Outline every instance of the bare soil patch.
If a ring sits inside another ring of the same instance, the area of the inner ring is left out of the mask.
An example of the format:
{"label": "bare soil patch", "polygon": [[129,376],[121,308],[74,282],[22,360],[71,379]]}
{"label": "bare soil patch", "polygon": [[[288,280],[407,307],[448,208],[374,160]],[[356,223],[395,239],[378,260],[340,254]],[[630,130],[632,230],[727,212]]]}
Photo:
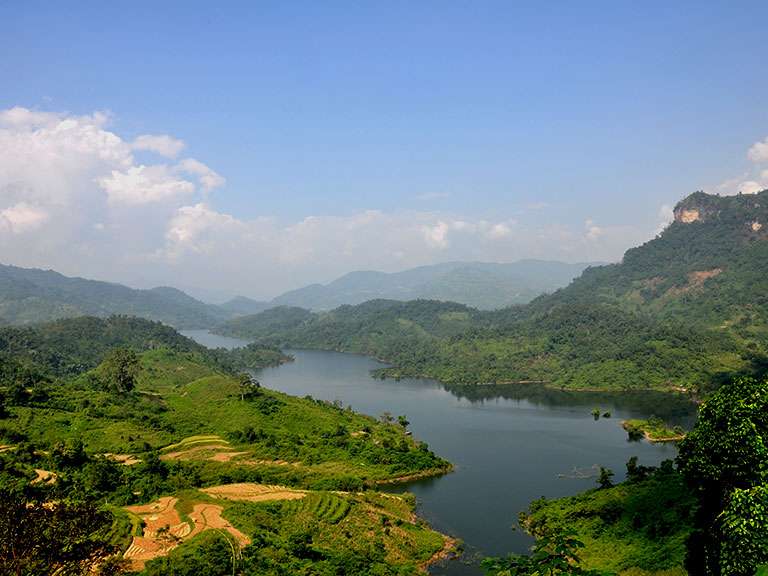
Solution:
{"label": "bare soil patch", "polygon": [[160,456],[161,460],[185,460],[208,459],[204,457],[202,459],[201,456],[211,452],[226,451],[231,451],[231,449],[228,445],[218,444],[210,444],[206,445],[197,446],[187,449],[165,453]]}
{"label": "bare soil patch", "polygon": [[190,522],[182,520],[176,508],[179,499],[172,497],[163,497],[150,504],[125,507],[127,511],[139,516],[145,525],[142,536],[134,536],[131,544],[123,556],[131,562],[131,570],[138,571],[143,569],[147,561],[167,554],[186,540],[208,529],[227,531],[241,547],[250,543],[250,539],[222,517],[223,506],[209,503],[196,503],[189,515]]}
{"label": "bare soil patch", "polygon": [[305,497],[308,492],[301,490],[297,490],[281,486],[265,485],[253,483],[239,483],[216,486],[202,489],[201,491],[215,498],[240,501],[257,502],[275,500],[286,500],[299,499]]}
{"label": "bare soil patch", "polygon": [[117,462],[124,465],[129,466],[137,464],[142,462],[142,460],[131,454],[122,454],[104,453],[103,456],[109,459]]}
{"label": "bare soil patch", "polygon": [[58,477],[56,473],[42,469],[35,469],[36,478],[31,481],[32,484],[41,483],[47,484],[51,484],[55,483]]}

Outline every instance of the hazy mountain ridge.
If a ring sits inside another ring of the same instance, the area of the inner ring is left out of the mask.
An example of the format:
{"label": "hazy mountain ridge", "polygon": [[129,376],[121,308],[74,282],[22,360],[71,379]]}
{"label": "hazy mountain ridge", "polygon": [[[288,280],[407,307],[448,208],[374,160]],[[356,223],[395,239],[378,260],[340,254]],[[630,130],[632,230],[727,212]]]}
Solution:
{"label": "hazy mountain ridge", "polygon": [[496,309],[515,304],[525,303],[545,292],[551,291],[566,285],[591,264],[585,263],[568,264],[560,262],[533,260],[522,260],[514,263],[454,262],[419,267],[394,273],[371,271],[358,271],[349,273],[326,285],[314,284],[288,292],[272,300],[273,305],[297,306],[315,310],[328,310],[344,305],[353,305],[375,299],[406,300],[425,299],[457,302],[480,309]]}
{"label": "hazy mountain ridge", "polygon": [[115,314],[133,315],[159,321],[180,328],[208,327],[227,318],[228,314],[219,308],[199,301],[179,290],[169,287],[161,287],[143,290],[130,288],[120,284],[66,276],[51,270],[28,269],[12,266],[0,265],[0,317],[13,324],[28,324],[70,317],[89,315],[105,317]]}

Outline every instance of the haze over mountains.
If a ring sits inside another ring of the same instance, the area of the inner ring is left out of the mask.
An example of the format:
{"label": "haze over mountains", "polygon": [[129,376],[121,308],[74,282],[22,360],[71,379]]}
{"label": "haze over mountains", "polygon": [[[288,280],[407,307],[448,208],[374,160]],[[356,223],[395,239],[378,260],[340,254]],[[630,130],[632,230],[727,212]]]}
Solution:
{"label": "haze over mountains", "polygon": [[426,299],[456,302],[483,310],[497,309],[514,304],[526,303],[544,292],[550,292],[566,285],[591,264],[583,263],[568,264],[560,262],[536,260],[523,260],[511,263],[451,262],[419,267],[395,273],[368,271],[351,272],[326,285],[316,284],[288,292],[272,300],[271,305],[297,306],[315,310],[328,310],[343,305],[353,305],[375,299],[407,300]]}
{"label": "haze over mountains", "polygon": [[29,269],[0,265],[0,323],[26,324],[84,315],[103,317],[115,314],[133,315],[163,322],[178,328],[205,328],[214,326],[232,317],[256,313],[277,306],[296,306],[317,310],[327,310],[346,304],[358,304],[368,300],[382,298],[401,300],[424,299],[454,301],[482,309],[492,309],[528,301],[540,294],[565,286],[588,265],[531,260],[505,264],[470,262],[454,262],[421,267],[396,273],[366,271],[350,273],[327,285],[316,284],[288,292],[266,303],[239,296],[219,306],[202,302],[175,288],[134,289],[114,283],[68,277],[51,270]]}

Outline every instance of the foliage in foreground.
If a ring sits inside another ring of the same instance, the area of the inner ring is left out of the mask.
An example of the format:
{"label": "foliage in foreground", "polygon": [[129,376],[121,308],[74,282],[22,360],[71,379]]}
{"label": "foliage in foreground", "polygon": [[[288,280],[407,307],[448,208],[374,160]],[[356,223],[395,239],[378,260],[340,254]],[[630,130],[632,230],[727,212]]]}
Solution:
{"label": "foliage in foreground", "polygon": [[752,576],[759,565],[768,562],[768,382],[743,377],[718,390],[702,405],[696,426],[680,444],[678,460],[680,469],[697,496],[699,504],[695,531],[690,540],[686,565],[690,573],[717,576]]}

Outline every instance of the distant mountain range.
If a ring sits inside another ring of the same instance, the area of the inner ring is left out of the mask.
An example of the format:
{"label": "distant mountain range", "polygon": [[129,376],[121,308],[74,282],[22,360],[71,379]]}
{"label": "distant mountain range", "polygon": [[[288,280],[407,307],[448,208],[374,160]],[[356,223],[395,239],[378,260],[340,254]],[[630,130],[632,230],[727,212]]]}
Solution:
{"label": "distant mountain range", "polygon": [[592,263],[567,263],[537,260],[522,260],[511,263],[455,262],[424,266],[393,273],[370,271],[351,272],[326,285],[314,284],[284,293],[267,303],[238,297],[221,306],[237,314],[252,314],[276,306],[295,306],[319,311],[332,309],[342,305],[354,305],[375,299],[406,300],[425,299],[458,302],[484,311],[528,302],[537,296],[564,287]]}
{"label": "distant mountain range", "polygon": [[270,301],[259,301],[241,296],[219,305],[202,302],[175,288],[133,289],[120,284],[66,276],[51,270],[28,269],[0,264],[0,324],[27,324],[86,315],[105,317],[116,314],[131,315],[163,322],[178,328],[209,328],[235,317],[253,314],[279,306],[296,306],[316,310],[327,310],[346,304],[358,304],[368,300],[385,298],[396,300],[427,299],[454,301],[482,309],[493,309],[528,301],[537,296],[566,285],[589,265],[529,260],[507,264],[456,262],[420,267],[396,273],[387,273],[370,271],[352,272],[326,285],[316,284],[288,292]]}
{"label": "distant mountain range", "polygon": [[224,309],[198,301],[180,290],[168,287],[160,287],[146,290],[134,289],[118,284],[66,276],[50,270],[28,269],[0,264],[0,323],[19,324],[28,324],[63,318],[88,315],[102,317],[118,314],[136,316],[163,322],[178,328],[196,328],[213,326],[232,316]]}

